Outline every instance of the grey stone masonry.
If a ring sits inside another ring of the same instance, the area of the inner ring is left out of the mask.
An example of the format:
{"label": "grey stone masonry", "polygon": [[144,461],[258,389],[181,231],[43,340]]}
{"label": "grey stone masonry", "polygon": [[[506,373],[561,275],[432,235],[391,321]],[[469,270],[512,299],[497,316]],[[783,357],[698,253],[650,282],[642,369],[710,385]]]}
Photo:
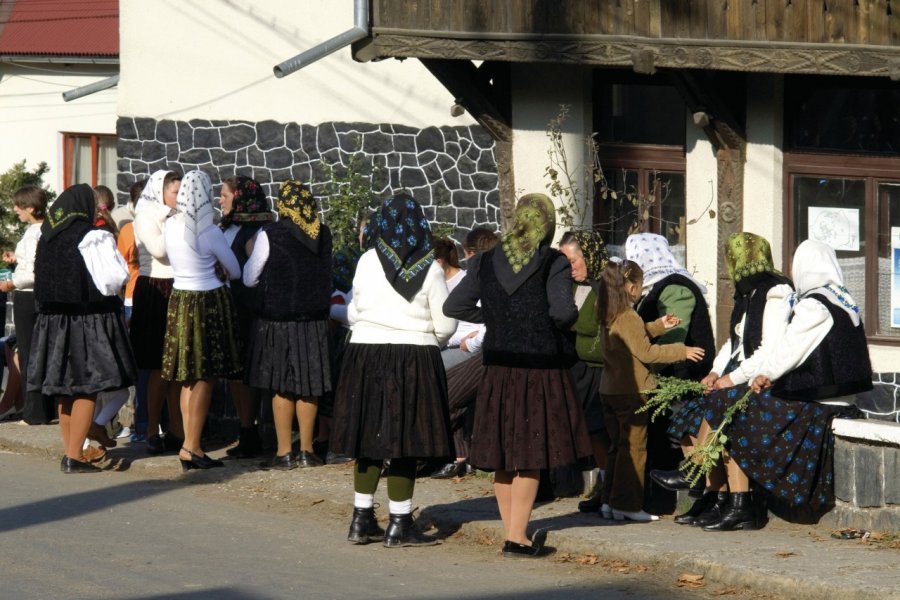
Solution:
{"label": "grey stone masonry", "polygon": [[874,390],[858,396],[858,407],[865,413],[868,418],[890,421],[900,423],[900,373],[891,372],[875,373],[873,376]]}
{"label": "grey stone masonry", "polygon": [[402,190],[410,192],[422,205],[429,220],[457,225],[460,236],[477,225],[498,229],[500,199],[494,141],[481,126],[431,127],[420,129],[394,124],[327,122],[314,125],[271,121],[203,120],[178,121],[120,117],[117,122],[118,150],[118,198],[124,202],[133,183],[158,169],[169,169],[183,172],[199,168],[211,176],[217,194],[221,181],[236,174],[252,177],[262,184],[270,198],[276,197],[280,183],[288,179],[298,179],[310,183],[313,193],[321,199],[327,217],[327,197],[331,184],[330,172],[343,173],[353,164],[357,170],[372,174],[373,194],[381,199]]}

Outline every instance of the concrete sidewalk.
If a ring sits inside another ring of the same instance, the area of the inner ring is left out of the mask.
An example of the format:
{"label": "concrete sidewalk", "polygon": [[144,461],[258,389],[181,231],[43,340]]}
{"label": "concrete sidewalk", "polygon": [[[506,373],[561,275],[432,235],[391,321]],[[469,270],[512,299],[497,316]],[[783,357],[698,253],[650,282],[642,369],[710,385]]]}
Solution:
{"label": "concrete sidewalk", "polygon": [[[620,523],[577,513],[577,499],[568,498],[535,507],[532,526],[549,528],[548,544],[558,549],[556,555],[546,560],[573,561],[635,571],[647,569],[672,575],[673,581],[681,574],[703,575],[705,585],[711,592],[724,586],[747,587],[754,591],[783,597],[823,600],[881,599],[900,598],[900,542],[847,540],[832,539],[830,529],[820,526],[800,526],[774,520],[763,530],[754,532],[712,533],[674,524],[669,517],[650,524]],[[215,493],[241,493],[259,507],[319,511],[323,518],[349,522],[352,498],[352,468],[348,465],[296,470],[287,473],[259,471],[256,461],[228,461],[225,469],[182,474],[176,456],[147,457],[143,444],[124,444],[110,451],[109,469],[127,470],[137,477],[201,483],[215,487]],[[419,478],[413,503],[420,507],[420,518],[434,522],[442,534],[476,543],[500,545],[502,532],[489,478],[470,476],[460,480],[442,481]],[[0,423],[0,449],[46,455],[48,469],[55,469],[63,450],[57,425],[32,427],[17,423]],[[388,506],[382,484],[377,500],[384,507]],[[210,451],[212,457],[224,457],[224,449]],[[386,517],[387,509],[380,508],[380,517]]]}

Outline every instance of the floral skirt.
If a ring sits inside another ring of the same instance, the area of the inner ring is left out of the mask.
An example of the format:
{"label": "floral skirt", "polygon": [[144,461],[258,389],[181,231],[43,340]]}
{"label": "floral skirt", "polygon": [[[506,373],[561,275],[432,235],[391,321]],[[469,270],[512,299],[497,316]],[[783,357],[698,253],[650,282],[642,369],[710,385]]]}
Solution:
{"label": "floral skirt", "polygon": [[673,439],[680,440],[688,436],[696,436],[703,420],[706,420],[713,429],[717,428],[721,423],[722,418],[728,408],[740,399],[746,392],[749,387],[746,383],[735,386],[713,391],[708,394],[690,398],[677,409],[672,416],[668,432],[669,436]]}
{"label": "floral skirt", "polygon": [[162,364],[162,379],[181,382],[220,377],[239,380],[243,365],[240,343],[236,339],[234,332],[237,326],[237,318],[231,295],[224,286],[212,290],[202,291],[173,290],[169,303]]}

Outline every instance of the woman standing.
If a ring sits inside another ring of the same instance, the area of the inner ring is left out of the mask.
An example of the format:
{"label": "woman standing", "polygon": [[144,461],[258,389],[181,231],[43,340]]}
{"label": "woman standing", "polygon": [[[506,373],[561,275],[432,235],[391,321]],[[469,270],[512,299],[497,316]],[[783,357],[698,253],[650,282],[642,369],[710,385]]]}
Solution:
{"label": "woman standing", "polygon": [[[410,196],[402,194],[386,200],[374,220],[366,226],[373,247],[361,256],[353,283],[353,296],[348,313],[353,333],[345,353],[336,395],[332,449],[356,458],[354,510],[348,540],[363,545],[382,535],[384,547],[431,545],[438,543],[437,539],[417,531],[411,514],[417,459],[451,456],[446,380],[439,348],[456,329],[456,321],[444,316],[441,309],[448,294],[443,271],[434,259],[429,225],[419,204]],[[384,459],[390,459],[388,470],[388,494],[390,501],[390,523],[383,535],[375,519],[373,502]]]}
{"label": "woman standing", "polygon": [[[23,236],[16,246],[15,253],[4,252],[4,262],[17,264],[11,280],[0,282],[0,291],[8,292],[15,290],[13,297],[13,315],[16,333],[16,341],[21,377],[26,382],[28,378],[28,363],[36,314],[35,299],[33,290],[35,278],[34,265],[36,251],[40,238],[47,207],[47,193],[39,186],[23,186],[13,195],[13,208],[20,221],[28,225]],[[23,412],[23,419],[26,424],[32,425],[49,423],[54,417],[54,409],[52,399],[44,397],[39,391],[26,391]]]}
{"label": "woman standing", "polygon": [[[173,272],[169,262],[163,233],[166,221],[173,214],[182,177],[175,172],[160,170],[151,175],[135,207],[134,233],[140,266],[140,273],[134,288],[132,319],[130,326],[130,337],[139,369],[149,371],[147,382],[148,427],[146,443],[148,454],[160,454],[168,450],[178,450],[183,442],[183,426],[179,403],[179,387],[163,381],[161,374],[164,337],[166,329],[168,305],[173,283]],[[159,427],[164,404],[167,404],[170,428],[164,439],[159,436]]]}
{"label": "woman standing", "polygon": [[98,472],[98,468],[82,460],[82,451],[94,414],[96,396],[99,392],[126,388],[134,383],[136,370],[122,314],[122,303],[118,296],[128,276],[127,267],[117,250],[113,236],[107,232],[94,229],[95,199],[93,190],[87,184],[78,184],[65,190],[52,206],[44,223],[35,261],[35,297],[40,310],[35,326],[27,389],[58,398],[61,431],[65,447],[61,468],[64,473]]}
{"label": "woman standing", "polygon": [[[318,203],[304,184],[292,180],[282,184],[277,204],[279,220],[258,233],[243,275],[244,286],[260,289],[259,316],[250,335],[248,382],[251,387],[274,391],[272,405],[278,447],[274,457],[261,465],[264,469],[289,470],[298,467],[317,467],[324,463],[313,451],[313,441],[319,398],[331,390],[331,380],[328,320],[332,289],[332,241],[330,229],[319,221]],[[300,427],[300,449],[296,457],[292,451],[292,425],[295,414]]]}
{"label": "woman standing", "polygon": [[[239,176],[227,179],[223,182],[220,199],[224,217],[219,224],[242,270],[247,262],[252,239],[256,236],[262,226],[274,220],[274,215],[269,208],[269,202],[260,184],[249,177]],[[261,451],[261,442],[255,424],[257,400],[252,389],[241,379],[232,379],[229,383],[230,392],[240,420],[240,436],[238,445],[228,450],[227,455],[241,458],[252,458]],[[233,281],[230,288],[238,316],[235,334],[244,349],[249,348],[251,327],[259,307],[259,299],[254,290],[248,289],[239,279]]]}
{"label": "woman standing", "polygon": [[550,199],[542,194],[528,194],[519,200],[512,230],[503,236],[499,246],[471,259],[468,273],[444,305],[445,314],[459,319],[487,324],[482,354],[486,372],[478,392],[469,460],[478,468],[495,471],[494,489],[505,532],[503,551],[505,557],[544,555],[544,530],[529,538],[526,532],[538,487],[540,470],[573,464],[580,458],[590,456],[591,448],[581,409],[568,370],[575,361],[574,345],[567,333],[578,317],[572,294],[571,268],[565,256],[549,247],[555,228],[555,209]]}
{"label": "woman standing", "polygon": [[179,454],[183,470],[222,467],[223,463],[206,455],[201,446],[201,437],[210,404],[213,386],[218,377],[233,377],[241,371],[240,349],[233,335],[236,324],[236,315],[231,296],[218,272],[220,266],[229,280],[240,277],[240,267],[221,230],[214,225],[211,179],[202,171],[191,171],[185,175],[177,196],[176,215],[166,223],[164,235],[166,251],[174,273],[173,291],[169,302],[162,365],[163,380],[181,383],[180,404],[184,422],[185,438]]}

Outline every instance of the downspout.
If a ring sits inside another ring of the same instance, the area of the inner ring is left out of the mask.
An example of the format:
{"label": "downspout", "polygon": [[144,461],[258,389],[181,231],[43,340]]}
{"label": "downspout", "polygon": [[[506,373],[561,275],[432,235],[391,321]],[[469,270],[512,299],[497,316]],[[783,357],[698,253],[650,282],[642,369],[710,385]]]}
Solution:
{"label": "downspout", "polygon": [[369,0],[354,0],[354,27],[291,58],[275,66],[273,70],[276,77],[281,78],[294,72],[332,53],[369,36]]}
{"label": "downspout", "polygon": [[119,74],[115,75],[93,83],[78,87],[62,93],[64,101],[69,102],[78,98],[85,96],[117,86],[119,81]]}

